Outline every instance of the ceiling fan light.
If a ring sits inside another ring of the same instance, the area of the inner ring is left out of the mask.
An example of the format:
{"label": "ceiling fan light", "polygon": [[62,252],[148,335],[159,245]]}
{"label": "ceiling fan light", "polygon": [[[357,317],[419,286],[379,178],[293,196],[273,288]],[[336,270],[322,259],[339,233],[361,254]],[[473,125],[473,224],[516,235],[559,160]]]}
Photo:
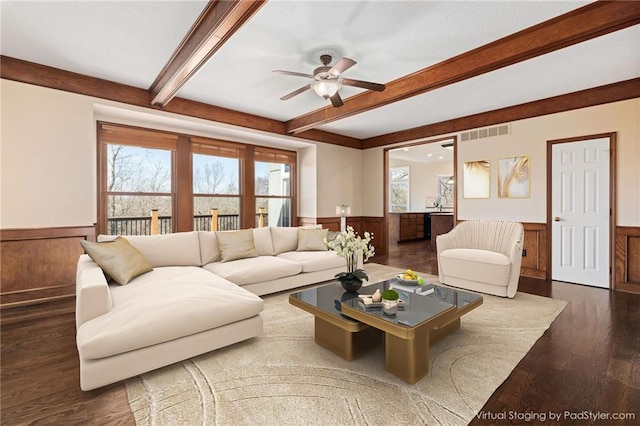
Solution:
{"label": "ceiling fan light", "polygon": [[328,99],[337,93],[341,87],[341,83],[337,80],[318,80],[310,84],[312,88],[318,96]]}

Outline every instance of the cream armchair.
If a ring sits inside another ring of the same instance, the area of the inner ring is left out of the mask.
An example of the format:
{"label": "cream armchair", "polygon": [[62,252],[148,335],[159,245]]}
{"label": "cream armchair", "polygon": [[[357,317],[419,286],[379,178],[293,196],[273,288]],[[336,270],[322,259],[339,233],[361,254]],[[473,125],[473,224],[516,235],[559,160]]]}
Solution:
{"label": "cream armchair", "polygon": [[511,298],[515,296],[518,286],[522,256],[523,230],[523,224],[516,222],[474,220],[460,223],[447,234],[439,235],[436,240],[440,283],[498,296]]}

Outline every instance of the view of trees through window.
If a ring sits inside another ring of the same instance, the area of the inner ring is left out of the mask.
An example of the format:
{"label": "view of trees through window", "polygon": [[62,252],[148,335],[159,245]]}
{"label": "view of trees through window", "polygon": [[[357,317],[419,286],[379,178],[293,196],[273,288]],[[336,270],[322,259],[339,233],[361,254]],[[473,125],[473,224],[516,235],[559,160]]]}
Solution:
{"label": "view of trees through window", "polygon": [[121,145],[107,144],[107,213],[109,220],[108,226],[110,234],[126,234],[147,233],[147,221],[137,219],[150,217],[152,210],[157,209],[159,216],[165,218],[160,225],[161,229],[171,232],[172,201],[171,187],[172,183],[172,154],[170,150],[153,149]]}
{"label": "view of trees through window", "polygon": [[235,230],[240,229],[240,202],[239,159],[209,155],[193,154],[193,181],[194,203],[194,230],[210,230],[211,210],[218,209],[218,230]]}
{"label": "view of trees through window", "polygon": [[390,168],[389,193],[389,200],[390,212],[405,212],[409,210],[410,202],[410,170],[408,166],[403,166],[401,167],[394,167]]}

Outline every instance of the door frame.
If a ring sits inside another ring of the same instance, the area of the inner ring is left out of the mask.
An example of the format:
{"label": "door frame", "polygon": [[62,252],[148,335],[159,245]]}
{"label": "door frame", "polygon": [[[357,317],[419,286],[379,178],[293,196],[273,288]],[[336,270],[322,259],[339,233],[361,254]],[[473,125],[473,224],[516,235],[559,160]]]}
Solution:
{"label": "door frame", "polygon": [[457,222],[457,209],[458,205],[457,194],[458,188],[457,165],[457,153],[458,135],[450,135],[452,136],[441,137],[430,139],[426,139],[393,145],[383,148],[383,224],[385,236],[385,245],[388,253],[390,248],[389,215],[389,152],[395,149],[427,144],[436,143],[448,140],[453,140],[453,174],[455,183],[454,188],[454,198],[453,215],[454,227]]}
{"label": "door frame", "polygon": [[569,138],[550,140],[547,141],[547,214],[546,226],[547,230],[547,251],[548,279],[552,281],[552,258],[553,254],[552,239],[552,174],[553,170],[552,161],[552,146],[556,144],[585,141],[594,139],[605,138],[609,138],[610,143],[609,152],[609,205],[610,209],[609,218],[609,290],[615,290],[615,276],[613,267],[615,264],[615,232],[617,224],[616,209],[616,190],[617,186],[616,177],[616,159],[617,155],[616,144],[617,132],[605,133],[581,136]]}

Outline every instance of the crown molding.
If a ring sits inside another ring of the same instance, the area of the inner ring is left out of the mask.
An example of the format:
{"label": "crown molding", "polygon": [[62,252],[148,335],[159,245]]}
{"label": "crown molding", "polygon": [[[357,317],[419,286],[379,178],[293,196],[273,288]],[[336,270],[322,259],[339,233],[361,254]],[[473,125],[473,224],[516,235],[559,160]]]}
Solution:
{"label": "crown molding", "polygon": [[[186,99],[177,97],[165,107],[151,106],[149,102],[149,94],[147,90],[85,75],[71,72],[10,57],[0,55],[0,77],[4,79],[113,101],[159,111],[163,111],[208,120],[216,122],[286,136],[284,122]],[[314,130],[296,135],[298,138],[356,148],[361,148],[361,140],[324,131]]]}
{"label": "crown molding", "polygon": [[[148,105],[148,92],[142,89],[0,55],[0,78],[123,103],[159,111],[164,111],[273,134],[287,136],[283,122],[181,98],[176,98],[164,108],[155,107]],[[640,97],[640,78],[629,80],[504,108],[417,127],[362,140],[315,129],[299,133],[294,137],[357,149],[366,149],[440,135],[523,119]]]}

